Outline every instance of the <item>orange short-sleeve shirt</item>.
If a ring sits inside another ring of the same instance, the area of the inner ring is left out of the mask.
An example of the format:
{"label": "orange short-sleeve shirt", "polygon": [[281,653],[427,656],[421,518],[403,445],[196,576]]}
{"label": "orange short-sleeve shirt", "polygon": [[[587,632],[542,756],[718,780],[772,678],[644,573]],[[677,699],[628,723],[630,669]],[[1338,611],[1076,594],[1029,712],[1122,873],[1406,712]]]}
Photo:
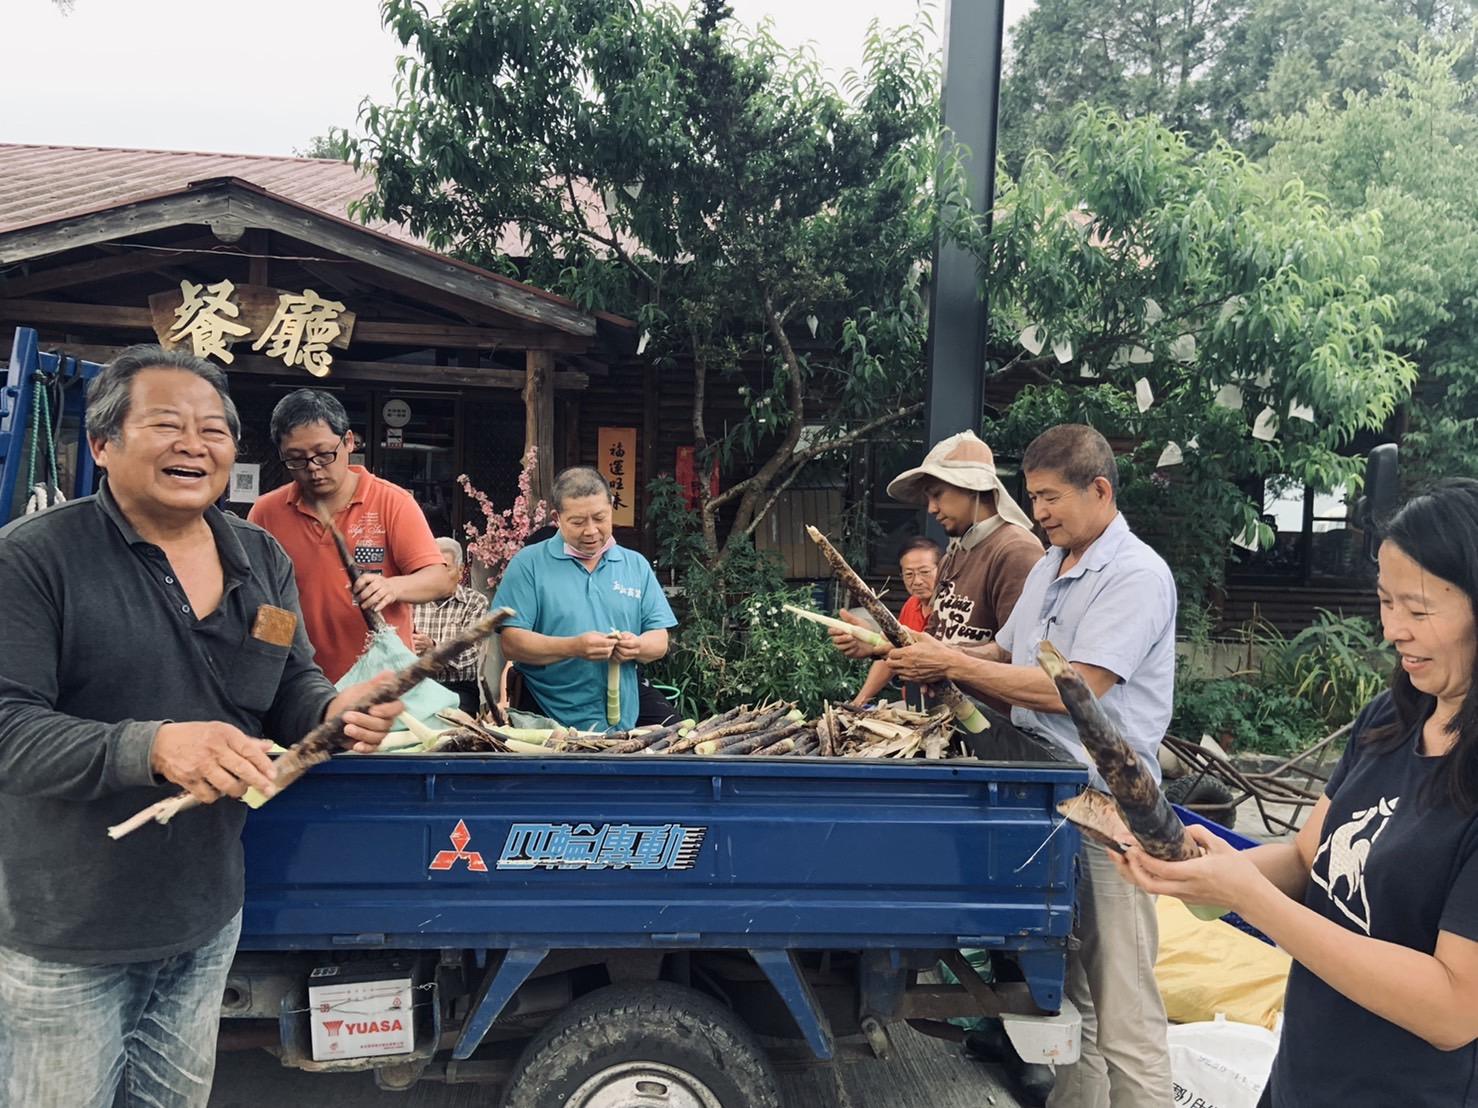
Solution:
{"label": "orange short-sleeve shirt", "polygon": [[[257,499],[247,518],[272,534],[280,542],[294,566],[306,631],[315,650],[315,660],[330,680],[337,681],[353,664],[366,645],[367,627],[361,610],[354,602],[331,535],[303,503],[298,486],[291,482]],[[365,570],[391,576],[408,575],[428,566],[442,564],[442,556],[423,513],[409,492],[366,471],[363,467],[352,466],[359,479],[351,501],[333,520],[345,537],[356,564]],[[413,604],[395,603],[381,613],[409,648],[411,642]]]}

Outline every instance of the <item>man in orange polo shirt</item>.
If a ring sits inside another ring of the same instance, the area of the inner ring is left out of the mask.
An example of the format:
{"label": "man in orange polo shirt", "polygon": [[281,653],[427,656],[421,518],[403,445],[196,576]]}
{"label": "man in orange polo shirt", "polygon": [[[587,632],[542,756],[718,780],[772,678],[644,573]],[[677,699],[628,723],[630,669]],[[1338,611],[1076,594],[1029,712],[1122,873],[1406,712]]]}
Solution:
{"label": "man in orange polo shirt", "polygon": [[[336,681],[351,667],[364,648],[367,630],[362,610],[380,612],[410,648],[413,604],[444,599],[452,591],[439,550],[421,509],[407,491],[347,462],[355,443],[343,405],[328,392],[303,388],[287,395],[276,406],[271,418],[271,437],[293,481],[259,498],[248,518],[274,535],[293,561],[305,626],[318,664],[330,680]],[[331,535],[319,518],[328,516],[345,536],[356,563],[365,570],[352,595]]]}

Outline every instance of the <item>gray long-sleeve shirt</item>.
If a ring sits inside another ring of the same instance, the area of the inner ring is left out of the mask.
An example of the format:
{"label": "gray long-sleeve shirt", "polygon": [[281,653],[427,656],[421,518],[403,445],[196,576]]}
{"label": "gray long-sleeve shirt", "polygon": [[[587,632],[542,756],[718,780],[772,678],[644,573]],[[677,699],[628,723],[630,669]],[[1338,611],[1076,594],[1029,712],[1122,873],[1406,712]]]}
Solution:
{"label": "gray long-sleeve shirt", "polygon": [[137,535],[104,487],[102,492],[11,523],[0,532],[0,945],[40,958],[77,964],[111,964],[167,957],[195,948],[226,924],[243,903],[241,831],[247,808],[229,799],[185,813],[165,826],[150,825],[115,843],[105,828],[180,790],[152,775],[152,741],[161,721],[223,721],[249,734],[294,742],[320,721],[335,691],[316,666],[300,616],[291,647],[259,641],[251,633],[260,606],[300,611],[292,564],[273,538],[256,526],[211,508],[206,516],[222,561],[226,590],[217,610],[198,620],[163,551]]}

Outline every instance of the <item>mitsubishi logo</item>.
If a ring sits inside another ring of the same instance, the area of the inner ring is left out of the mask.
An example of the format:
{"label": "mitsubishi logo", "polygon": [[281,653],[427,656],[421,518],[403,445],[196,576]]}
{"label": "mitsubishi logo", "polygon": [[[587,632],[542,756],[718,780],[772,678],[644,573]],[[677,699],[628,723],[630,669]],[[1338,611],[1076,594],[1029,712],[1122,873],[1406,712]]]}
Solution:
{"label": "mitsubishi logo", "polygon": [[459,820],[449,837],[454,849],[438,851],[428,868],[433,871],[451,871],[458,860],[466,860],[469,871],[484,873],[489,871],[479,852],[466,851],[466,847],[471,837],[464,820]]}

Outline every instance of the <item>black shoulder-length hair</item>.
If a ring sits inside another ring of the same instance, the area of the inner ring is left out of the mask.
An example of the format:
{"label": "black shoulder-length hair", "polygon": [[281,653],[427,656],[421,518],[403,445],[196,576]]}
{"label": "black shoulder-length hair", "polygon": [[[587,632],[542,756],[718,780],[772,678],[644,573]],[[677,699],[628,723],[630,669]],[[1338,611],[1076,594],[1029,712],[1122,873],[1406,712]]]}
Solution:
{"label": "black shoulder-length hair", "polygon": [[[1383,528],[1383,540],[1394,544],[1428,573],[1461,589],[1478,614],[1478,479],[1454,478],[1438,482],[1430,491],[1405,503]],[[1450,752],[1443,759],[1432,781],[1438,796],[1444,795],[1464,814],[1478,813],[1478,659],[1468,692],[1449,727],[1456,740]],[[1398,662],[1390,685],[1397,718],[1390,724],[1371,731],[1367,741],[1387,750],[1403,742],[1434,707],[1435,698],[1417,690]]]}

